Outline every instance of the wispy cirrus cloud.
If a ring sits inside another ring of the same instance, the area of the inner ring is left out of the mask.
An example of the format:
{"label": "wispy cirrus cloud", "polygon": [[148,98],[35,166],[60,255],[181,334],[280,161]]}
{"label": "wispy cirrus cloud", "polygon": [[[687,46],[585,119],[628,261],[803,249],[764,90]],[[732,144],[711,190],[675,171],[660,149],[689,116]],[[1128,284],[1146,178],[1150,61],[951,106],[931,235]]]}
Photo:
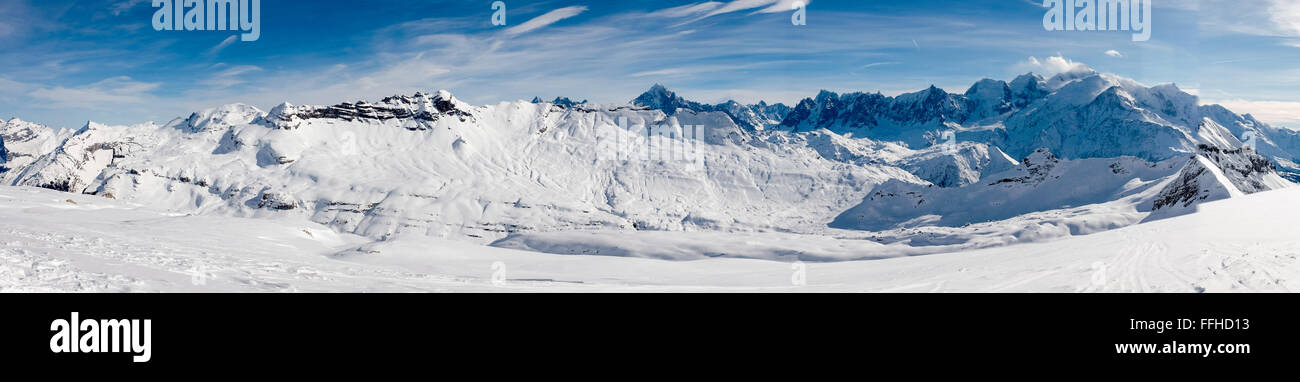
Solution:
{"label": "wispy cirrus cloud", "polygon": [[588,10],[587,6],[571,6],[553,10],[529,20],[517,26],[511,27],[504,31],[503,35],[511,37],[534,31],[553,24],[565,19],[576,16]]}
{"label": "wispy cirrus cloud", "polygon": [[682,18],[689,17],[691,18],[678,24],[682,25],[712,17],[725,14],[757,9],[754,13],[772,13],[792,11],[798,5],[808,5],[812,0],[733,0],[727,3],[713,2],[713,1],[680,6],[656,11],[651,15]]}
{"label": "wispy cirrus cloud", "polygon": [[147,0],[122,0],[115,3],[110,6],[110,11],[114,16],[118,16],[130,9],[136,6],[147,2]]}
{"label": "wispy cirrus cloud", "polygon": [[1300,37],[1300,3],[1293,0],[1202,0],[1196,3],[1202,31],[1217,34],[1239,34],[1282,37]]}
{"label": "wispy cirrus cloud", "polygon": [[70,107],[92,109],[113,109],[124,105],[135,106],[140,106],[153,98],[152,92],[160,87],[161,83],[137,81],[127,76],[120,76],[106,79],[83,86],[75,87],[66,87],[60,86],[37,89],[29,93],[30,97],[43,101],[47,107]]}
{"label": "wispy cirrus cloud", "polygon": [[205,52],[205,56],[215,56],[219,54],[222,50],[228,47],[237,41],[239,36],[237,35],[231,35],[222,41]]}
{"label": "wispy cirrus cloud", "polygon": [[263,68],[253,65],[245,65],[231,66],[223,64],[219,64],[212,67],[218,71],[212,74],[210,78],[203,80],[202,84],[214,89],[224,89],[247,83],[247,75],[263,71]]}

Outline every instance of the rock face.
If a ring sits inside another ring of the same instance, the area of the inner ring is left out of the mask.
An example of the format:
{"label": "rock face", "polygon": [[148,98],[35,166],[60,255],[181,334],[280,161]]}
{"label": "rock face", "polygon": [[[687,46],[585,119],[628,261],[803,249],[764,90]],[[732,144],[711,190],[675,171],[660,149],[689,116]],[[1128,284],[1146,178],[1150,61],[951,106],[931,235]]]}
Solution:
{"label": "rock face", "polygon": [[1174,180],[1165,187],[1152,203],[1153,214],[1151,220],[1194,212],[1197,204],[1266,191],[1289,187],[1291,183],[1281,178],[1275,171],[1275,166],[1249,148],[1225,149],[1203,145],[1198,148],[1198,153],[1189,160]]}
{"label": "rock face", "polygon": [[770,126],[780,123],[792,109],[783,104],[770,105],[763,101],[753,105],[744,105],[734,101],[713,105],[709,105],[687,100],[661,85],[657,84],[630,102],[634,105],[660,111],[670,116],[676,115],[679,111],[684,110],[697,113],[706,112],[721,112],[726,114],[738,125],[750,131],[762,130]]}
{"label": "rock face", "polygon": [[[567,97],[558,97],[549,103],[559,106],[570,108],[581,105],[589,104],[587,100],[578,101],[574,101]],[[545,103],[540,97],[535,97],[530,103],[538,104]]]}
{"label": "rock face", "polygon": [[370,103],[366,101],[359,101],[355,103],[343,103],[331,106],[296,106],[286,103],[280,105],[272,109],[265,118],[266,123],[284,129],[298,128],[304,120],[319,119],[330,119],[348,122],[379,122],[397,120],[408,122],[405,127],[412,130],[428,129],[433,123],[444,117],[456,118],[463,121],[472,117],[469,112],[470,106],[461,102],[445,91],[441,91],[431,96],[420,92],[412,96],[396,96],[384,98],[378,103]]}
{"label": "rock face", "polygon": [[173,129],[164,129],[153,124],[124,127],[115,127],[89,123],[61,142],[53,151],[40,156],[27,165],[14,177],[13,185],[45,188],[68,192],[81,193],[86,192],[101,173],[132,154],[150,151],[157,148],[162,137],[152,132],[162,129],[165,135],[174,136],[181,133]]}
{"label": "rock face", "polygon": [[267,191],[262,194],[257,207],[260,208],[283,211],[292,210],[298,208],[298,204],[292,197],[292,196],[285,193]]}
{"label": "rock face", "polygon": [[70,135],[71,131],[58,131],[42,125],[23,121],[15,118],[8,121],[0,121],[0,185],[12,185],[21,171],[41,156],[52,151],[65,139]]}

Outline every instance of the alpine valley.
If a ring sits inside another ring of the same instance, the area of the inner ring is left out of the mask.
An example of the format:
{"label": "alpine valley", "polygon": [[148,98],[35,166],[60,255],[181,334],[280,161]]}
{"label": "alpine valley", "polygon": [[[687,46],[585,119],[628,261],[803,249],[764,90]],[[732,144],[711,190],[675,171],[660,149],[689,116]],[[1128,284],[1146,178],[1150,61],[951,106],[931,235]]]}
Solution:
{"label": "alpine valley", "polygon": [[[1288,290],[1299,279],[1300,193],[1300,134],[1199,100],[1173,85],[1148,86],[1122,77],[1081,69],[1049,77],[1027,74],[1010,81],[982,79],[960,94],[932,87],[902,95],[822,92],[797,104],[699,104],[658,85],[626,104],[595,104],[566,98],[472,106],[443,91],[319,106],[282,104],[266,111],[242,104],[226,105],[161,124],[110,126],[91,122],[74,131],[10,119],[0,129],[0,290],[99,291],[233,290],[238,291],[538,290],[869,291],[1191,291]],[[633,136],[632,150],[657,151],[697,139],[703,165],[694,161],[614,159],[599,155],[620,132]],[[807,281],[791,283],[791,262]],[[1106,269],[1107,282],[1097,283],[1097,270]],[[704,135],[682,134],[699,125]]]}

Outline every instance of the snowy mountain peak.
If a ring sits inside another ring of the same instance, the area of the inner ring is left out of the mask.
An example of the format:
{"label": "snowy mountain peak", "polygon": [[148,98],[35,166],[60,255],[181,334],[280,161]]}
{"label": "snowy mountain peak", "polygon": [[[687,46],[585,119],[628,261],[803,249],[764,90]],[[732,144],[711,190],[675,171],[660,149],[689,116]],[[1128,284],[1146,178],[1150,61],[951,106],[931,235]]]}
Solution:
{"label": "snowy mountain peak", "polygon": [[1029,155],[1022,159],[1022,164],[1027,167],[1047,165],[1058,163],[1059,159],[1049,150],[1045,148],[1039,148]]}
{"label": "snowy mountain peak", "polygon": [[664,86],[662,84],[656,83],[651,86],[646,93],[652,94],[656,94],[665,95],[671,97],[674,93],[670,91]]}
{"label": "snowy mountain peak", "polygon": [[633,100],[632,104],[638,106],[647,107],[654,110],[659,110],[669,115],[673,115],[677,113],[678,109],[689,109],[695,111],[702,111],[703,105],[695,102],[686,100],[660,84],[655,84],[648,90]]}
{"label": "snowy mountain peak", "polygon": [[687,100],[659,84],[655,85],[632,101],[633,105],[663,112],[669,116],[673,116],[683,109],[696,113],[711,112],[721,112],[730,117],[735,124],[751,131],[763,130],[770,125],[776,125],[782,122],[791,110],[788,106],[779,103],[770,105],[764,102],[753,105],[744,105],[732,100],[714,105],[704,104]]}
{"label": "snowy mountain peak", "polygon": [[1050,89],[1058,89],[1067,84],[1078,80],[1099,75],[1100,73],[1089,67],[1083,66],[1079,66],[1071,70],[1059,73],[1054,76],[1046,82],[1046,87]]}
{"label": "snowy mountain peak", "polygon": [[1031,83],[1041,83],[1045,81],[1044,77],[1033,72],[1029,72],[1018,76],[1009,83],[1014,88],[1021,88]]}
{"label": "snowy mountain peak", "polygon": [[1191,157],[1175,179],[1163,189],[1152,203],[1153,214],[1146,220],[1156,220],[1194,212],[1197,204],[1266,191],[1290,187],[1294,185],[1280,177],[1275,171],[1274,165],[1248,148],[1224,149],[1207,145],[1199,145],[1197,154]]}
{"label": "snowy mountain peak", "polygon": [[584,105],[589,103],[589,101],[585,99],[581,101],[575,101],[567,97],[557,97],[550,103],[557,105],[568,107],[572,107],[580,105]]}
{"label": "snowy mountain peak", "polygon": [[1109,107],[1117,110],[1129,108],[1133,108],[1136,102],[1133,96],[1127,92],[1120,86],[1112,86],[1096,96],[1090,104],[1096,107]]}
{"label": "snowy mountain peak", "polygon": [[1010,97],[1010,86],[1004,81],[987,78],[984,78],[972,85],[964,95],[971,96],[975,96],[988,97],[992,96],[1001,97]]}
{"label": "snowy mountain peak", "polygon": [[209,109],[194,113],[186,119],[182,126],[183,130],[193,133],[223,130],[233,126],[252,123],[266,115],[263,111],[255,107],[241,103],[237,103]]}
{"label": "snowy mountain peak", "polygon": [[283,129],[297,129],[304,121],[316,119],[335,119],[349,122],[356,121],[364,121],[379,122],[393,120],[409,121],[408,129],[419,130],[428,128],[430,124],[444,117],[451,117],[463,120],[471,119],[473,106],[457,99],[449,92],[443,90],[435,93],[431,96],[421,92],[411,96],[401,95],[386,97],[374,104],[364,100],[353,103],[346,102],[331,106],[295,106],[288,103],[284,103],[272,109],[263,120],[272,126]]}
{"label": "snowy mountain peak", "polygon": [[997,116],[1010,111],[1014,108],[1013,99],[1014,95],[1009,84],[1004,81],[985,78],[971,86],[964,95],[970,104],[973,118],[978,119]]}

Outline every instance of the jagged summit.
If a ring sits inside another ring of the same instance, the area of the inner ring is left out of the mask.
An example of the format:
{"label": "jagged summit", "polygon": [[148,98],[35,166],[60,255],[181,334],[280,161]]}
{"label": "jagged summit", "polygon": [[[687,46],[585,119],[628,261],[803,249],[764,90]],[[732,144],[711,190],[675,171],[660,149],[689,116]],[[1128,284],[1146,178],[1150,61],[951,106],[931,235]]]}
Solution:
{"label": "jagged summit", "polygon": [[1200,145],[1172,182],[1168,184],[1152,202],[1151,208],[1154,212],[1146,220],[1156,220],[1194,212],[1198,204],[1260,192],[1290,187],[1294,186],[1279,176],[1274,165],[1250,148],[1225,149],[1207,145]]}
{"label": "jagged summit", "polygon": [[231,126],[251,123],[263,117],[265,113],[256,107],[240,103],[236,103],[196,112],[189,117],[182,121],[175,121],[167,125],[191,132],[203,132],[219,130]]}
{"label": "jagged summit", "polygon": [[692,101],[687,100],[679,96],[674,92],[669,90],[664,86],[660,84],[654,84],[651,88],[630,102],[634,105],[662,111],[669,115],[673,115],[677,113],[679,109],[686,109],[694,111],[707,111],[705,105]]}
{"label": "jagged summit", "polygon": [[362,100],[355,103],[346,102],[331,106],[295,106],[287,102],[277,106],[265,115],[263,121],[278,128],[289,129],[297,128],[304,120],[317,119],[335,119],[345,121],[374,121],[379,122],[393,120],[403,121],[410,130],[427,129],[429,125],[443,117],[452,117],[464,120],[472,117],[472,106],[459,100],[446,90],[441,90],[431,95],[419,91],[412,96],[400,95],[385,97],[375,104]]}
{"label": "jagged summit", "polygon": [[[575,101],[567,97],[558,97],[553,100],[548,102],[555,105],[567,107],[571,108],[575,106],[584,105],[589,103],[589,101],[585,99],[581,101]],[[546,103],[546,101],[544,101],[539,97],[534,97],[534,99],[530,102],[535,104]]]}
{"label": "jagged summit", "polygon": [[757,104],[745,105],[733,100],[714,105],[710,105],[688,100],[678,95],[661,84],[654,84],[650,89],[631,101],[633,105],[661,111],[670,116],[677,115],[682,109],[697,113],[704,112],[720,112],[726,114],[738,125],[750,131],[762,130],[769,126],[779,124],[792,109],[782,103],[771,104],[761,101]]}
{"label": "jagged summit", "polygon": [[935,137],[946,131],[955,132],[961,142],[969,140],[995,145],[1013,157],[1024,157],[1039,148],[1047,148],[1064,158],[1086,158],[1128,155],[1156,161],[1182,156],[1192,152],[1202,143],[1223,147],[1239,146],[1249,139],[1259,144],[1260,153],[1289,172],[1300,171],[1300,165],[1291,166],[1300,156],[1300,133],[1275,128],[1259,122],[1252,117],[1233,113],[1217,105],[1201,105],[1198,98],[1169,83],[1148,87],[1130,79],[1104,73],[1079,65],[1072,70],[1054,75],[1049,79],[1034,73],[1019,75],[1010,82],[989,78],[978,80],[962,94],[948,93],[934,85],[921,90],[892,97],[858,92],[839,94],[825,90],[798,103],[780,124],[781,129],[796,133],[823,129],[870,139],[901,142],[915,150],[937,144]]}

